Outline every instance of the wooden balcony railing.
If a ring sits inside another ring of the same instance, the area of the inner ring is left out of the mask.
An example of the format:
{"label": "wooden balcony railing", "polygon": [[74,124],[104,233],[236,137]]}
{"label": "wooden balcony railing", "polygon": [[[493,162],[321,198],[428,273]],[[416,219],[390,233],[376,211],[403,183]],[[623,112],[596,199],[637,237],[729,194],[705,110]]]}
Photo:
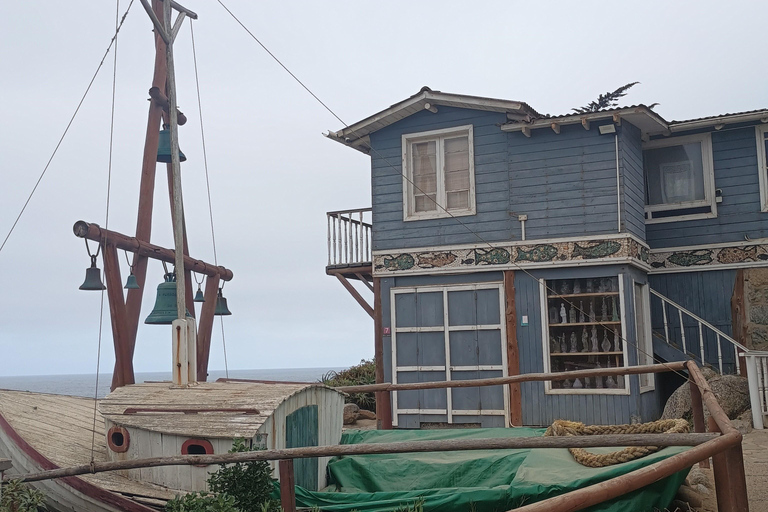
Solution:
{"label": "wooden balcony railing", "polygon": [[371,264],[371,230],[372,226],[371,217],[372,208],[361,208],[356,209],[328,212],[327,219],[328,266],[359,266]]}

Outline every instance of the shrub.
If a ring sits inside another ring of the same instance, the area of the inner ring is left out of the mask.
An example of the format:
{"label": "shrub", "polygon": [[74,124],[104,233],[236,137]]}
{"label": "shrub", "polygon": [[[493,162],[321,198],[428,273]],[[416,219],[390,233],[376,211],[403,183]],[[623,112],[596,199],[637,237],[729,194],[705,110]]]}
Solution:
{"label": "shrub", "polygon": [[46,510],[44,503],[45,496],[42,492],[18,481],[11,481],[2,485],[2,499],[0,499],[0,512],[36,512],[39,510]]}
{"label": "shrub", "polygon": [[[371,360],[363,360],[358,364],[340,372],[332,371],[325,374],[321,379],[324,384],[330,387],[361,385],[371,384],[375,384],[375,363],[372,358]],[[374,393],[354,393],[346,397],[346,403],[355,403],[359,407],[366,410],[375,411],[375,397]]]}

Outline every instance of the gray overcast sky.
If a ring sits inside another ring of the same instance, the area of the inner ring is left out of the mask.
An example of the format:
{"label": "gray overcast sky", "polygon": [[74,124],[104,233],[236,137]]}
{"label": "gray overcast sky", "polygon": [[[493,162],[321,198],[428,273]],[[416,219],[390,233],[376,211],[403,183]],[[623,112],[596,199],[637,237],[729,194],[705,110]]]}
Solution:
{"label": "gray overcast sky", "polygon": [[[659,102],[656,111],[669,121],[768,107],[764,52],[768,1],[523,2],[264,2],[225,0],[241,21],[346,123],[355,122],[417,92],[424,84],[441,91],[524,101],[542,113],[561,114],[627,82],[640,81],[625,98],[627,104]],[[373,355],[373,323],[335,279],[327,276],[325,211],[370,206],[369,157],[323,138],[322,132],[342,126],[284,72],[215,1],[186,0],[185,4],[201,16],[194,24],[219,263],[233,269],[236,278],[223,289],[234,315],[224,320],[230,369],[346,366]],[[71,234],[75,220],[105,223],[112,68],[111,54],[13,236],[0,254],[0,376],[95,372],[100,302],[99,293],[78,291],[89,262],[82,242]],[[0,8],[0,172],[0,239],[4,238],[52,152],[114,32],[115,2],[73,1],[3,2]],[[143,137],[153,62],[151,23],[136,0],[119,36],[110,228],[130,235],[134,233]],[[180,131],[181,147],[189,159],[182,167],[191,252],[195,257],[213,261],[189,26],[186,21],[176,43],[179,104],[190,120]],[[170,368],[170,328],[141,325],[135,360],[137,372]],[[172,246],[165,178],[158,172],[153,243]],[[150,266],[142,320],[150,310],[163,268],[156,262]],[[102,370],[111,371],[114,359],[106,306],[102,343]],[[222,339],[216,322],[210,368],[223,368]],[[120,1],[121,16],[129,1]]]}

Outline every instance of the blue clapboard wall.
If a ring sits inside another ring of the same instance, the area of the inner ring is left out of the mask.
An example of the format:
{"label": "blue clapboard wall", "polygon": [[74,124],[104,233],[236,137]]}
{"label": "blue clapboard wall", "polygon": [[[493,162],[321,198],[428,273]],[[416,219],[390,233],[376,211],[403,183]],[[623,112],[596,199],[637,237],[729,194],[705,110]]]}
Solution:
{"label": "blue clapboard wall", "polygon": [[[404,248],[521,240],[521,229],[518,215],[527,214],[526,239],[536,239],[617,233],[616,143],[613,135],[601,136],[596,125],[587,131],[579,125],[563,126],[559,135],[548,129],[535,130],[530,138],[518,132],[503,132],[498,126],[507,120],[504,114],[441,106],[437,114],[426,111],[412,115],[371,135],[373,231],[373,250],[394,250]],[[451,218],[421,220],[404,222],[403,217],[402,135],[473,124],[477,215]],[[622,202],[622,229],[644,237],[641,154],[639,130],[624,122],[619,137],[619,159],[622,174],[629,174],[620,182],[631,191]]]}

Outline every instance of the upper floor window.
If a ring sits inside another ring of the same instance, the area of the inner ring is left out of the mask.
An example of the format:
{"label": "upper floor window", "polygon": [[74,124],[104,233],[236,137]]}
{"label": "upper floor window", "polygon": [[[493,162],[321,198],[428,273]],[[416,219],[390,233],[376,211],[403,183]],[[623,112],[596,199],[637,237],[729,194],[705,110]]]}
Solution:
{"label": "upper floor window", "polygon": [[712,217],[716,217],[716,208],[711,143],[709,134],[697,135],[652,141],[644,145],[643,157],[646,191],[646,218],[648,223],[687,220]]}
{"label": "upper floor window", "polygon": [[756,126],[757,153],[761,199],[761,210],[768,213],[768,125],[764,125]]}
{"label": "upper floor window", "polygon": [[413,220],[475,214],[473,127],[469,125],[455,128],[403,135],[402,140],[404,175],[404,221]]}

